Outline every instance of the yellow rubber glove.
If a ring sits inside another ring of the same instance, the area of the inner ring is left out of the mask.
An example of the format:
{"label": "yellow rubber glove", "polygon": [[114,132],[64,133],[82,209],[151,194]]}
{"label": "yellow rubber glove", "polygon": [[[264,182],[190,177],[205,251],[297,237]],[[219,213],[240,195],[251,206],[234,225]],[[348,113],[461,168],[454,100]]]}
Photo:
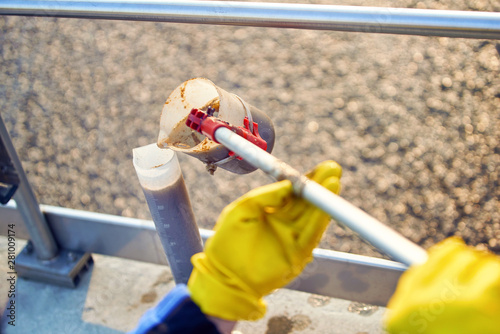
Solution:
{"label": "yellow rubber glove", "polygon": [[425,264],[413,267],[403,274],[398,284],[397,288],[388,305],[389,310],[386,319],[386,327],[389,333],[396,334],[500,334],[500,258],[489,252],[475,250],[465,245],[460,238],[450,238],[432,247],[429,251],[429,259]]}
{"label": "yellow rubber glove", "polygon": [[[194,269],[188,284],[192,299],[205,314],[228,320],[255,320],[265,316],[266,306],[263,297],[276,289],[284,286],[295,278],[312,259],[312,252],[319,242],[330,220],[329,216],[304,200],[295,196],[292,191],[292,184],[288,181],[282,181],[252,190],[225,208],[222,212],[215,227],[216,234],[208,240],[203,253],[195,254],[192,258]],[[307,176],[337,194],[340,189],[341,166],[332,161],[326,161],[318,166]]]}

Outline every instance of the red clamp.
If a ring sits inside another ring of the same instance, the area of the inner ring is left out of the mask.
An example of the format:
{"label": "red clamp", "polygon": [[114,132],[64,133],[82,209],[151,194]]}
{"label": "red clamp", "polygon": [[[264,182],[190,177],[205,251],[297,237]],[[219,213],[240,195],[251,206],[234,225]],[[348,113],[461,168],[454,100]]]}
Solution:
{"label": "red clamp", "polygon": [[[210,115],[198,109],[193,108],[187,118],[186,125],[190,128],[204,135],[215,142],[219,143],[215,138],[215,133],[218,128],[223,127],[227,128],[264,150],[267,150],[267,142],[261,138],[258,132],[258,124],[254,122],[252,123],[253,127],[253,131],[250,131],[250,122],[246,116],[244,120],[244,126],[237,127],[233,126],[228,123]],[[229,155],[234,157],[234,152],[229,151]],[[235,158],[239,160],[243,160],[240,156]],[[208,113],[212,115],[212,112]]]}

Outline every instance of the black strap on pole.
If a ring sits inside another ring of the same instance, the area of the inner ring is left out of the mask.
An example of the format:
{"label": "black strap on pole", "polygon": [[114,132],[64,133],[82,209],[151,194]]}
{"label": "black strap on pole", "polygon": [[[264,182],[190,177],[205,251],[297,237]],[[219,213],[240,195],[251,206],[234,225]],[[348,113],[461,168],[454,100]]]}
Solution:
{"label": "black strap on pole", "polygon": [[17,189],[19,185],[20,181],[18,174],[13,164],[10,156],[4,145],[2,137],[0,140],[0,203],[3,205],[7,204],[13,196]]}

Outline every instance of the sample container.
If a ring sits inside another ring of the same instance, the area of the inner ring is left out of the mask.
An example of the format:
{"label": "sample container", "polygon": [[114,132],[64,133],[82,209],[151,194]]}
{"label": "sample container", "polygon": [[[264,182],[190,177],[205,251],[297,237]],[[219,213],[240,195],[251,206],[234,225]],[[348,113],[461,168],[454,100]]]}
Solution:
{"label": "sample container", "polygon": [[193,267],[190,261],[192,255],[203,251],[203,247],[188,193],[177,157],[175,152],[169,149],[161,149],[154,143],[145,146],[133,149],[133,164],[142,188],[158,234],[167,257],[168,262],[176,283],[187,283]]}
{"label": "sample container", "polygon": [[160,121],[160,130],[158,140],[158,147],[168,148],[185,153],[198,159],[207,164],[207,169],[219,167],[238,174],[247,174],[257,169],[246,162],[229,157],[229,152],[225,147],[206,138],[185,125],[186,120],[191,110],[195,108],[206,111],[209,106],[216,110],[215,116],[235,126],[243,126],[244,118],[247,117],[258,124],[258,131],[260,135],[267,143],[267,152],[271,152],[273,148],[275,139],[275,131],[271,120],[264,112],[247,103],[239,97],[222,89],[206,78],[194,78],[183,83],[171,93],[163,108]]}

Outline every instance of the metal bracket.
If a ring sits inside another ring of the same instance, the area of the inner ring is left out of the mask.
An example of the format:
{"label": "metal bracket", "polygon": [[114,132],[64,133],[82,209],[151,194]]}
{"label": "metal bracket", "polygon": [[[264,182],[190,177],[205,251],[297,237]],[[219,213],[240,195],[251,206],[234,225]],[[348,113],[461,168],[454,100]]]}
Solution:
{"label": "metal bracket", "polygon": [[50,260],[42,260],[38,259],[31,243],[30,241],[17,256],[15,262],[15,268],[19,277],[68,287],[72,288],[76,287],[79,282],[81,277],[90,267],[94,263],[90,253],[70,251],[63,249],[59,249],[57,256]]}

